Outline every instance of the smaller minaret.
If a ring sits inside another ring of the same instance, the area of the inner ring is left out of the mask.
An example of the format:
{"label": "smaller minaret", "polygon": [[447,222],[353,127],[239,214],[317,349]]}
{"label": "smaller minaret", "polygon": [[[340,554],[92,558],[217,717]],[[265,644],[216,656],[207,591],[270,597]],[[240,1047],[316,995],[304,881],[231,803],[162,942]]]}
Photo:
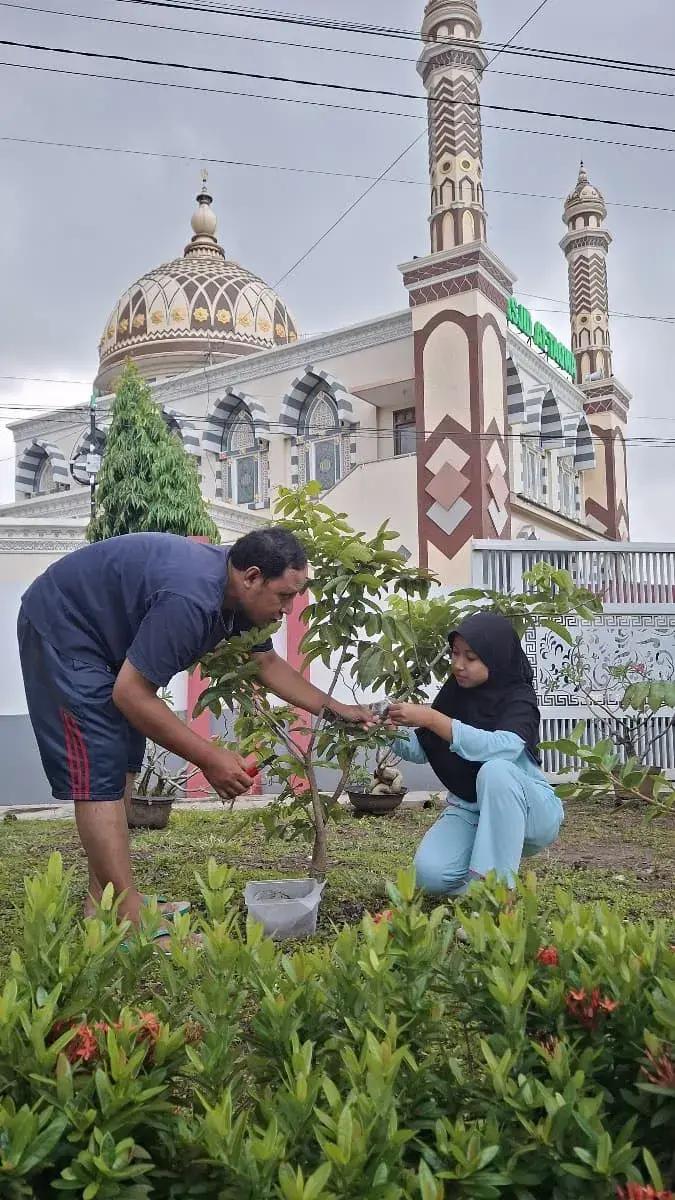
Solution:
{"label": "smaller minaret", "polygon": [[586,169],[582,161],[577,185],[565,202],[563,220],[569,231],[560,244],[568,261],[572,346],[577,364],[577,382],[582,385],[591,378],[611,378],[613,373],[609,324],[607,272],[607,255],[613,236],[602,226],[608,214],[604,198],[598,189],[590,183]]}
{"label": "smaller minaret", "polygon": [[436,253],[469,243],[486,241],[486,215],[484,207],[480,86],[487,59],[479,43],[482,27],[475,0],[427,0],[421,34],[425,43],[417,67],[428,94],[429,145],[431,197],[431,251]]}
{"label": "smaller minaret", "polygon": [[568,260],[572,346],[577,366],[577,382],[585,396],[584,407],[595,443],[597,466],[584,476],[585,514],[588,525],[604,537],[621,541],[629,538],[629,523],[626,442],[627,421],[631,396],[614,374],[610,333],[607,270],[607,255],[613,238],[603,225],[608,213],[603,195],[590,181],[582,161],[576,186],[565,202],[563,220],[569,230],[560,244]]}

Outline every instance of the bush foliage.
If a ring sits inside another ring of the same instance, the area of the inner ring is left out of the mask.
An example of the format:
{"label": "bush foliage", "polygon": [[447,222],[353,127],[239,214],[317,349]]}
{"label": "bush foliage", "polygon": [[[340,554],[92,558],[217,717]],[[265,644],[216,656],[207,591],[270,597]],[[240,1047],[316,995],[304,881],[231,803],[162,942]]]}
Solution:
{"label": "bush foliage", "polygon": [[[667,1197],[672,1183],[672,1132],[675,1119],[675,958],[663,925],[625,924],[604,905],[582,906],[561,892],[556,917],[548,925],[540,914],[533,878],[524,881],[516,899],[491,882],[471,893],[464,912],[424,911],[408,872],[388,889],[390,908],[340,930],[326,943],[283,949],[264,939],[258,926],[243,927],[229,872],[212,861],[199,881],[206,911],[202,949],[189,941],[190,917],[177,918],[169,956],[157,952],[150,938],[160,915],[151,907],[140,937],[119,925],[108,893],[95,919],[77,919],[59,854],[54,854],[45,873],[26,880],[23,944],[15,948],[0,990],[0,1197],[41,1199],[61,1192],[88,1200],[188,1200],[201,1197],[243,1200],[443,1200],[548,1200]],[[466,929],[467,944],[456,941],[457,919]]]}

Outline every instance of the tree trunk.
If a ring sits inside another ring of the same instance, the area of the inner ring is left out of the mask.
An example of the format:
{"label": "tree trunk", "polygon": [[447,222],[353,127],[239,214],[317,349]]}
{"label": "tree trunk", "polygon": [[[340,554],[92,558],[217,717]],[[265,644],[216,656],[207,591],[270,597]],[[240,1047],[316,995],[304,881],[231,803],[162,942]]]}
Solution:
{"label": "tree trunk", "polygon": [[327,829],[323,809],[315,780],[311,771],[310,782],[314,827],[315,832],[311,865],[311,873],[320,883],[326,878],[328,863]]}

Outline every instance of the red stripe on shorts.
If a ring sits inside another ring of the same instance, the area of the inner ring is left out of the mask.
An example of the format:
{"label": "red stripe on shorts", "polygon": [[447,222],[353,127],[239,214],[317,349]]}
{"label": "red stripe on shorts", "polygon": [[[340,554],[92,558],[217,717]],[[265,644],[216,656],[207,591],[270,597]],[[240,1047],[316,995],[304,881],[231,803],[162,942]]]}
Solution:
{"label": "red stripe on shorts", "polygon": [[90,800],[90,773],[88,755],[81,731],[73,715],[66,710],[60,710],[63,724],[71,794],[73,800]]}

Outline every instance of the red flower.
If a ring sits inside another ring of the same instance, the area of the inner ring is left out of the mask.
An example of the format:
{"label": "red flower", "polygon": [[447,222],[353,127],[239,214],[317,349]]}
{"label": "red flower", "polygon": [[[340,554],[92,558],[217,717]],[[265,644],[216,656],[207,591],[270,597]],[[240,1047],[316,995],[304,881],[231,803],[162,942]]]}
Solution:
{"label": "red flower", "polygon": [[393,911],[388,909],[376,914],[373,918],[374,924],[379,924],[383,922],[390,922],[393,917]]}
{"label": "red flower", "polygon": [[94,1032],[91,1027],[86,1024],[75,1025],[75,1035],[65,1048],[65,1054],[69,1062],[74,1065],[79,1062],[89,1063],[95,1060],[99,1054],[99,1046]]}
{"label": "red flower", "polygon": [[154,1046],[159,1038],[160,1032],[160,1023],[158,1018],[153,1012],[139,1012],[139,1024],[136,1033],[137,1040],[141,1042],[145,1041],[149,1042]]}
{"label": "red flower", "polygon": [[536,956],[537,961],[540,965],[554,967],[559,966],[559,956],[556,946],[541,947]]}
{"label": "red flower", "polygon": [[657,1191],[650,1185],[644,1185],[631,1182],[627,1184],[625,1189],[619,1187],[616,1192],[617,1200],[675,1200],[674,1194],[670,1191]]}
{"label": "red flower", "polygon": [[642,1070],[643,1074],[649,1082],[658,1087],[669,1088],[675,1089],[675,1064],[667,1053],[664,1052],[658,1057],[648,1052],[647,1058],[652,1068],[651,1072],[646,1066]]}
{"label": "red flower", "polygon": [[578,991],[570,990],[565,999],[565,1005],[569,1015],[585,1028],[591,1031],[596,1029],[601,1016],[610,1014],[619,1006],[617,1002],[601,995],[599,988],[594,988],[589,996],[584,990]]}

